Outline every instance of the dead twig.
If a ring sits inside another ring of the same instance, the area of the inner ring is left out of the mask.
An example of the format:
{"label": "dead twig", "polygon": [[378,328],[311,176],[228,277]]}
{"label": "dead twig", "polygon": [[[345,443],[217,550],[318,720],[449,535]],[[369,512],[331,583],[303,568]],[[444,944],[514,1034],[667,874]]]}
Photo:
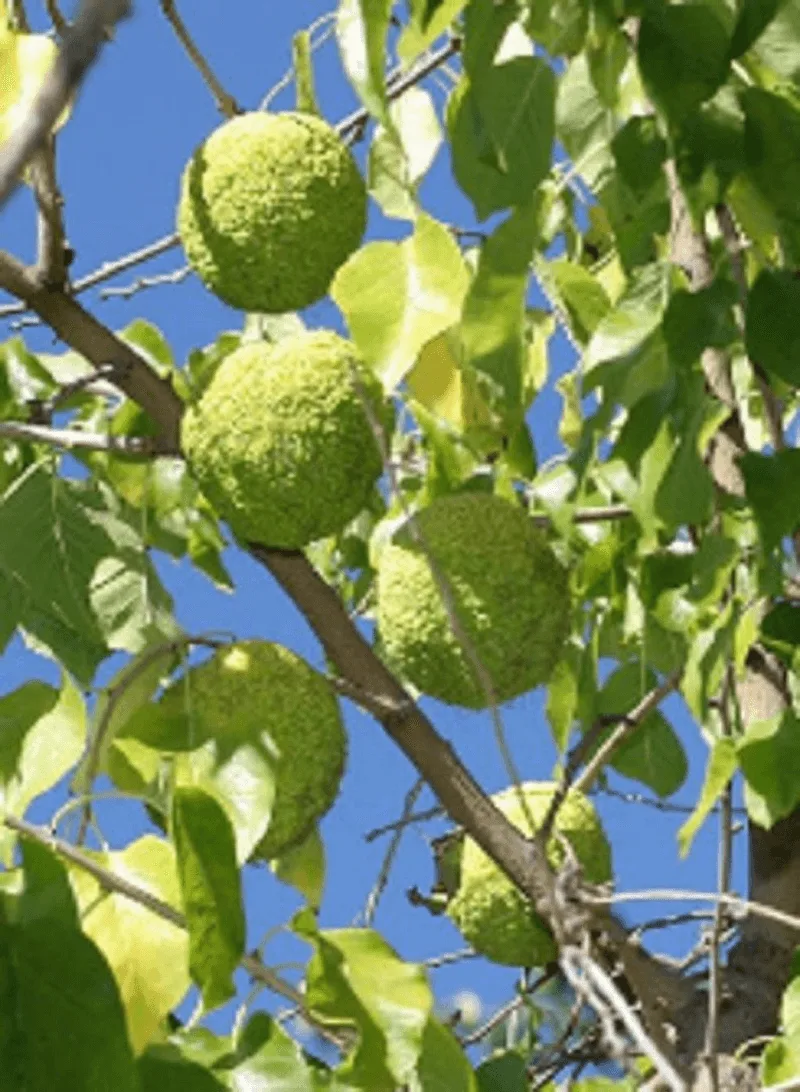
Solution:
{"label": "dead twig", "polygon": [[243,112],[235,99],[224,89],[190,35],[177,10],[174,0],[160,0],[160,5],[162,10],[189,58],[197,69],[206,85],[211,92],[222,115],[227,118],[232,118]]}

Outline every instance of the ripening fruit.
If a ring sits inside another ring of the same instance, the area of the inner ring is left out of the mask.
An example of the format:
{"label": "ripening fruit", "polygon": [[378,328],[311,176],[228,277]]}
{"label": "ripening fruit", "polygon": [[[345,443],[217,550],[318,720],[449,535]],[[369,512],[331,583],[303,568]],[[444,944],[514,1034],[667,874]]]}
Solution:
{"label": "ripening fruit", "polygon": [[359,246],[366,227],[367,203],[366,188],[352,154],[329,125],[314,115],[292,112],[276,114],[253,112],[234,118],[215,130],[195,153],[184,171],[177,217],[178,229],[189,263],[210,290],[233,307],[250,312],[277,313],[303,309],[324,296],[337,269]]}
{"label": "ripening fruit", "polygon": [[[415,541],[411,528],[404,528],[379,556],[377,587],[377,625],[387,661],[400,675],[424,693],[445,702],[474,709],[486,708],[492,702],[474,664],[476,657],[490,678],[498,705],[546,682],[560,654],[568,631],[570,608],[566,573],[541,534],[522,509],[496,495],[465,493],[437,499],[415,518],[421,541]],[[458,621],[458,632],[452,624],[452,612]]]}
{"label": "ripening fruit", "polygon": [[[517,888],[470,837],[464,839],[461,858],[459,886],[446,911],[468,943],[490,960],[502,964],[524,967],[543,966],[557,957],[557,946],[548,927]],[[583,867],[585,878],[592,883],[605,883],[612,878],[611,850],[593,805],[583,793],[571,791],[556,816],[555,830],[567,838]],[[530,836],[545,819],[556,785],[552,783],[527,782],[521,786],[533,823],[532,830],[525,816],[517,789],[512,786],[491,798],[499,809],[512,823]],[[557,869],[563,861],[564,850],[554,834],[548,842],[547,855],[552,866]]]}
{"label": "ripening fruit", "polygon": [[363,509],[383,468],[373,425],[382,418],[383,395],[379,384],[350,343],[329,331],[314,331],[273,344],[258,342],[245,344],[225,358],[199,400],[183,414],[181,446],[201,488],[241,540],[278,548],[297,549],[342,528]]}
{"label": "ripening fruit", "polygon": [[294,653],[280,645],[252,639],[225,647],[202,664],[192,667],[164,692],[158,703],[165,715],[187,713],[192,733],[198,744],[214,738],[222,749],[246,746],[261,748],[273,766],[275,777],[275,797],[269,827],[255,854],[269,860],[302,841],[332,805],[338,793],[346,758],[346,737],[337,700],[325,679]]}

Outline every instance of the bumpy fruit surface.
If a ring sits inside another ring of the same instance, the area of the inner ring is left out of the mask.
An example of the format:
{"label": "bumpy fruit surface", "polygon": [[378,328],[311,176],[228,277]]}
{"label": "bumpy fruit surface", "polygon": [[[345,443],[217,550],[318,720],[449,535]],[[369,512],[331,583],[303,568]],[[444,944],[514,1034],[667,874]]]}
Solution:
{"label": "bumpy fruit surface", "polygon": [[324,296],[335,272],[360,244],[366,227],[367,201],[365,185],[351,153],[331,127],[314,115],[290,112],[278,114],[254,112],[234,118],[213,132],[195,153],[184,171],[177,217],[178,229],[189,263],[210,290],[233,307],[251,312],[278,313],[303,309]]}
{"label": "bumpy fruit surface", "polygon": [[369,413],[381,418],[382,389],[351,343],[330,332],[316,330],[271,345],[265,342],[247,343],[225,358],[198,402],[183,415],[182,448],[201,488],[241,540],[274,547],[296,549],[341,529],[363,509],[381,472],[382,461]]}
{"label": "bumpy fruit surface", "polygon": [[[487,494],[465,493],[438,499],[416,517],[419,541],[407,527],[380,554],[377,587],[377,625],[388,662],[397,672],[424,693],[450,704],[479,709],[491,704],[487,686],[482,685],[475,658],[489,675],[497,703],[512,699],[547,680],[561,652],[568,629],[569,603],[566,574],[537,528],[520,508],[501,498]],[[460,630],[455,633],[446,600],[450,599]]]}
{"label": "bumpy fruit surface", "polygon": [[188,670],[185,675],[166,690],[159,701],[165,714],[187,712],[198,744],[215,738],[223,749],[245,746],[257,747],[268,756],[275,773],[275,797],[269,827],[256,852],[259,857],[270,859],[303,840],[335,801],[346,761],[346,738],[337,701],[325,679],[296,654],[277,644],[254,640],[237,643],[215,653],[209,660]]}
{"label": "bumpy fruit surface", "polygon": [[[466,838],[463,846],[459,889],[449,904],[447,912],[464,937],[479,952],[496,963],[524,967],[540,967],[557,957],[557,949],[550,930],[521,893],[472,839]],[[610,848],[592,804],[585,795],[572,791],[557,812],[555,830],[568,839],[583,867],[585,879],[593,883],[605,883],[612,877]],[[533,830],[525,815],[517,790],[513,786],[494,796],[493,801],[507,818],[527,835],[532,835],[545,819],[556,787],[553,783],[529,782],[521,786],[533,823]],[[559,868],[565,851],[554,835],[548,843],[547,854],[552,867]]]}

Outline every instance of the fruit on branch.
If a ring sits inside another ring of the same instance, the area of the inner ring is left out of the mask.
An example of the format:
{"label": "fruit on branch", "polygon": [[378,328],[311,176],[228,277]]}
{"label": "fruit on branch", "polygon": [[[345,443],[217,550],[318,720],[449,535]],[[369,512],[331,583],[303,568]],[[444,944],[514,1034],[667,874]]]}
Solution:
{"label": "fruit on branch", "polygon": [[[461,854],[458,888],[447,907],[447,913],[469,944],[490,960],[502,964],[524,967],[543,966],[557,957],[556,943],[549,928],[518,889],[471,838],[465,837]],[[556,869],[563,863],[565,850],[555,832],[568,840],[583,868],[585,879],[592,883],[605,883],[612,878],[611,850],[593,805],[583,793],[571,791],[559,809],[547,849],[548,862]],[[533,824],[533,830],[526,816],[516,787],[512,786],[492,797],[499,810],[524,833],[531,836],[544,821],[557,786],[552,782],[528,782],[521,786]]]}
{"label": "fruit on branch", "polygon": [[275,798],[268,828],[254,855],[270,860],[303,840],[332,805],[337,795],[346,759],[346,737],[337,700],[326,680],[299,656],[278,644],[250,639],[216,651],[206,662],[190,668],[164,692],[159,701],[163,715],[187,716],[192,739],[200,745],[214,739],[221,756],[240,747],[258,748],[267,758],[275,772]]}
{"label": "fruit on branch", "polygon": [[383,421],[382,389],[351,343],[328,330],[299,334],[274,344],[255,342],[243,345],[224,359],[200,398],[185,412],[182,424],[182,447],[201,488],[241,540],[278,548],[297,549],[341,529],[363,509],[383,468],[374,426]]}
{"label": "fruit on branch", "polygon": [[547,680],[561,652],[570,625],[567,575],[541,534],[522,509],[496,495],[465,493],[438,499],[416,516],[414,522],[403,526],[379,557],[377,588],[377,624],[387,660],[398,673],[424,693],[450,704],[479,709],[510,700]]}
{"label": "fruit on branch", "polygon": [[359,245],[366,227],[367,204],[366,187],[351,153],[331,127],[314,115],[292,112],[276,114],[253,112],[234,118],[215,130],[193,155],[183,174],[177,217],[178,229],[190,265],[210,290],[233,307],[250,312],[279,313],[303,309],[324,296],[336,271]]}

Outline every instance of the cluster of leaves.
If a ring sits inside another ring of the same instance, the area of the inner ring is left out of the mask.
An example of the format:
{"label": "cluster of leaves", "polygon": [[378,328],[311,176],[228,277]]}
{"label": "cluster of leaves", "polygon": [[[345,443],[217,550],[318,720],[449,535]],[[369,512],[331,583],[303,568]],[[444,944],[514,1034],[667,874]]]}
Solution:
{"label": "cluster of leaves", "polygon": [[[375,125],[367,160],[370,192],[386,216],[411,222],[404,240],[367,242],[340,270],[330,291],[353,339],[400,406],[390,444],[391,488],[341,534],[314,546],[308,554],[350,607],[369,617],[372,581],[380,550],[408,509],[457,490],[486,490],[524,501],[550,521],[554,543],[573,574],[574,630],[547,692],[548,722],[560,750],[603,717],[626,713],[664,675],[680,671],[680,690],[709,746],[707,781],[680,838],[683,853],[736,770],[743,772],[749,814],[767,827],[800,805],[797,715],[729,728],[717,699],[728,672],[741,675],[755,641],[780,657],[795,688],[800,608],[791,597],[790,539],[800,518],[798,452],[786,444],[798,411],[800,279],[800,20],[796,0],[654,2],[642,7],[633,0],[412,1],[396,49],[409,66],[451,31],[462,55],[444,111],[421,86],[390,102],[384,74],[393,3],[340,0],[337,36],[346,72]],[[1,699],[0,791],[5,816],[15,817],[73,770],[76,792],[90,794],[98,775],[155,809],[169,836],[145,835],[122,850],[64,858],[6,828],[0,842],[7,870],[0,875],[0,1070],[17,1075],[15,1087],[243,1089],[259,1082],[300,1089],[524,1090],[536,1044],[526,1038],[473,1069],[452,1031],[435,1017],[432,990],[421,967],[404,962],[370,929],[319,930],[313,912],[322,895],[324,863],[318,835],[274,867],[308,903],[289,925],[312,949],[301,1000],[305,1016],[337,1042],[343,1059],[330,1065],[306,1052],[266,1013],[255,1013],[230,1038],[174,1027],[169,1015],[194,983],[207,1012],[233,996],[246,942],[240,871],[269,819],[273,788],[268,769],[254,783],[247,748],[223,762],[175,745],[148,703],[189,646],[149,557],[151,549],[188,560],[222,588],[232,586],[220,556],[226,540],[181,460],[77,449],[65,460],[29,439],[0,440],[0,648],[17,632],[64,669],[60,689],[32,682]],[[122,440],[155,436],[154,424],[75,353],[34,355],[14,338],[0,347],[0,419],[23,423],[40,420]],[[120,335],[187,399],[243,338],[280,338],[297,330],[300,318],[253,316],[179,367],[159,330],[138,320]],[[612,759],[614,769],[666,798],[681,787],[688,771],[683,747],[664,715],[654,711]],[[420,208],[425,176],[445,141],[456,181],[474,208],[475,224],[447,225]],[[699,290],[675,261],[673,185],[681,189],[689,216],[708,233],[712,276]],[[0,44],[24,78],[0,96],[0,140],[42,69],[42,50],[7,31]],[[741,491],[721,491],[709,468],[709,453],[734,412],[750,450],[738,463]],[[540,463],[528,411],[550,380],[562,399],[558,455]],[[798,1072],[793,984],[786,995],[785,1034],[765,1054],[764,1079],[781,1080]],[[710,350],[725,354],[732,377],[728,403],[708,389],[702,359]],[[317,108],[307,40],[295,44],[300,107]],[[566,332],[574,366],[549,380],[549,361]],[[127,655],[116,677],[95,691],[98,668],[115,652]],[[165,753],[177,750],[184,770],[163,793]],[[619,519],[584,520],[587,509],[622,511]],[[69,1033],[68,1054],[52,1039]]]}

